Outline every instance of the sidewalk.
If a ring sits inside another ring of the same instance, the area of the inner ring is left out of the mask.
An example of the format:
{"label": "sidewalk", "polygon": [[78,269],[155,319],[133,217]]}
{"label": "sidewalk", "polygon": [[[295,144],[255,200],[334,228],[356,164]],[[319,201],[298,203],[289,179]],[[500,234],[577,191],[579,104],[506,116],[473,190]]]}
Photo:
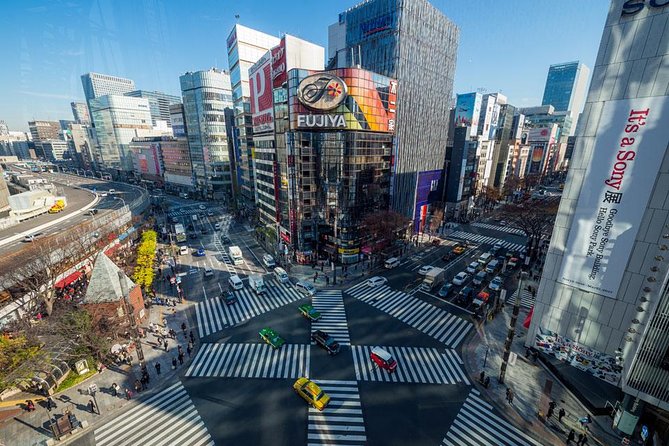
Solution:
{"label": "sidewalk", "polygon": [[[513,302],[509,302],[493,321],[487,322],[482,329],[485,340],[476,334],[464,345],[462,353],[466,368],[472,380],[484,397],[492,402],[498,411],[543,444],[564,445],[570,429],[574,429],[576,436],[584,431],[577,420],[588,414],[587,410],[565,386],[547,370],[540,360],[534,362],[531,357],[526,359],[524,346],[526,331],[522,326],[528,311],[521,308],[516,327],[516,336],[512,344],[511,351],[517,354],[516,363],[508,365],[504,385],[498,382],[504,347],[513,310]],[[606,416],[596,417],[590,413],[593,422],[590,426],[588,435],[589,445],[619,445],[622,439],[611,430],[611,418]],[[544,423],[539,417],[539,412],[545,415],[550,401],[555,401],[557,405],[553,416]],[[479,374],[483,369],[490,378],[490,385],[487,389],[479,383]],[[513,406],[506,401],[506,389],[507,385],[514,393]],[[558,422],[558,411],[562,408],[567,412],[561,422]],[[530,280],[522,285],[537,286],[536,282]]]}

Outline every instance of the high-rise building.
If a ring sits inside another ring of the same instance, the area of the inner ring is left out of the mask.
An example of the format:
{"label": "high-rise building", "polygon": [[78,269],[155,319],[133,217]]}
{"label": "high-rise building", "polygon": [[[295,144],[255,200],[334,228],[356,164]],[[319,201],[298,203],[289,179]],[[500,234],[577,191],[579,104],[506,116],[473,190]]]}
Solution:
{"label": "high-rise building", "polygon": [[45,140],[43,141],[35,142],[35,151],[40,154],[44,161],[59,162],[69,159],[70,148],[68,143],[64,140]]}
{"label": "high-rise building", "polygon": [[233,197],[231,163],[230,159],[232,155],[228,143],[225,116],[225,108],[231,108],[233,104],[229,74],[225,71],[213,68],[205,71],[189,72],[180,77],[185,119],[196,191],[204,198],[229,200]]}
{"label": "high-rise building", "polygon": [[9,129],[5,121],[1,120],[0,121],[0,137],[9,135]]}
{"label": "high-rise building", "polygon": [[31,136],[33,142],[39,142],[53,140],[61,140],[61,124],[57,121],[29,121],[29,128]]}
{"label": "high-rise building", "polygon": [[95,125],[96,133],[96,147],[94,151],[95,164],[99,167],[114,170],[119,174],[132,172],[133,168],[129,148],[129,144],[134,137],[152,136],[152,123],[148,100],[143,98],[137,98],[118,95],[106,95],[91,100],[90,105],[92,119]]}
{"label": "high-rise building", "polygon": [[478,143],[469,126],[457,126],[454,130],[453,146],[446,152],[446,159],[448,163],[445,195],[446,207],[446,214],[449,219],[455,220],[466,217],[472,205],[472,200],[476,183],[476,170],[478,162],[477,152]]}
{"label": "high-rise building", "polygon": [[143,183],[153,183],[159,186],[163,186],[164,165],[161,147],[163,140],[168,141],[172,141],[173,137],[152,136],[154,137],[143,137],[133,138],[129,145],[135,176],[140,179]]}
{"label": "high-rise building", "polygon": [[174,104],[169,106],[170,117],[170,121],[174,137],[185,137],[187,133],[185,125],[184,110],[183,105],[180,101],[178,104]]}
{"label": "high-rise building", "polygon": [[[576,367],[580,380],[571,382],[577,390],[593,381],[610,383],[597,386],[597,409],[604,408],[607,399],[614,405],[613,426],[624,434],[637,436],[643,425],[655,444],[667,444],[669,440],[669,320],[669,201],[667,195],[669,176],[669,128],[666,124],[669,113],[669,77],[666,62],[669,7],[666,3],[614,0],[609,9],[586,103],[578,125],[570,166],[545,262],[526,342],[557,360]],[[613,386],[612,398],[603,392]],[[591,385],[582,394],[592,396]],[[616,386],[625,394],[621,400]]]}
{"label": "high-rise building", "polygon": [[90,116],[87,104],[83,102],[71,102],[71,107],[75,123],[77,124],[90,125],[91,123]]}
{"label": "high-rise building", "polygon": [[244,207],[249,208],[253,207],[255,200],[253,157],[253,126],[250,111],[249,68],[259,60],[268,50],[279,44],[279,38],[236,24],[228,36],[227,40],[228,62],[230,69],[231,84],[233,97],[236,133],[233,137],[233,143],[237,150],[236,155],[232,160],[238,169],[237,175],[241,181],[238,181],[240,196],[239,204]]}
{"label": "high-rise building", "polygon": [[170,106],[172,105],[181,103],[181,98],[178,96],[156,91],[139,90],[135,90],[124,94],[128,96],[148,99],[153,126],[158,126],[157,121],[164,121],[168,127],[172,126],[170,118]]}
{"label": "high-rise building", "polygon": [[191,163],[188,142],[184,136],[177,138],[162,138],[160,144],[160,149],[163,161],[165,186],[168,191],[190,193],[194,193],[193,171]]}
{"label": "high-rise building", "polygon": [[542,101],[542,105],[552,105],[556,111],[571,112],[573,117],[577,118],[582,109],[586,98],[587,88],[590,73],[590,69],[582,63],[576,61],[551,65],[549,69],[546,82]]}
{"label": "high-rise building", "polygon": [[329,26],[329,67],[344,67],[357,66],[396,79],[400,86],[397,103],[397,130],[393,169],[392,209],[413,219],[417,230],[429,204],[417,196],[417,192],[434,183],[434,178],[441,175],[448,136],[449,104],[452,94],[459,35],[458,27],[426,0],[369,0],[361,3],[340,14],[338,23]]}
{"label": "high-rise building", "polygon": [[122,95],[135,90],[135,85],[133,80],[123,78],[115,76],[91,72],[81,75],[83,89],[87,105],[92,116],[91,103],[92,100],[106,95]]}
{"label": "high-rise building", "polygon": [[82,124],[70,124],[67,130],[64,132],[65,138],[69,145],[69,151],[73,159],[78,165],[78,167],[88,170],[91,170],[93,165],[93,154],[92,145],[89,138],[89,128]]}

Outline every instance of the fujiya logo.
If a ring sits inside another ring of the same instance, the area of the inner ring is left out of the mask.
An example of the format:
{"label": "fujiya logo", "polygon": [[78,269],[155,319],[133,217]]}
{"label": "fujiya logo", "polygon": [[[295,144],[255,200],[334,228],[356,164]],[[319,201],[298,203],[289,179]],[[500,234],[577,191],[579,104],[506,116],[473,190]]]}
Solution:
{"label": "fujiya logo", "polygon": [[319,73],[305,78],[299,83],[297,94],[300,101],[306,106],[315,110],[332,110],[341,104],[347,96],[347,86],[343,80],[337,76],[326,73]]}

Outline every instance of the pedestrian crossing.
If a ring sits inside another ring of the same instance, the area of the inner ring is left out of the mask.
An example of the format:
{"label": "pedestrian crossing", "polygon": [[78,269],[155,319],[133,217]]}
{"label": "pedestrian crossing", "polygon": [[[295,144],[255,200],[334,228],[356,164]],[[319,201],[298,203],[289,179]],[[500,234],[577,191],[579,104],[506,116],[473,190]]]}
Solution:
{"label": "pedestrian crossing", "polygon": [[520,229],[507,226],[503,226],[486,223],[478,222],[471,223],[472,227],[473,226],[491,230],[499,231],[521,236],[526,236],[526,233]]}
{"label": "pedestrian crossing", "polygon": [[308,446],[331,445],[367,445],[367,440],[361,403],[358,388],[356,381],[323,380],[315,380],[322,390],[331,397],[330,402],[322,412],[310,406],[308,413]]}
{"label": "pedestrian crossing", "polygon": [[189,216],[195,214],[197,214],[202,211],[197,207],[182,207],[182,208],[172,211],[170,211],[167,215],[168,217],[173,218],[183,216]]}
{"label": "pedestrian crossing", "polygon": [[304,296],[288,284],[283,284],[271,279],[266,281],[266,293],[260,296],[248,287],[233,292],[239,301],[228,306],[219,296],[199,302],[196,307],[196,318],[200,338],[217,332],[251,318],[304,298]]}
{"label": "pedestrian crossing", "polygon": [[374,346],[351,346],[356,376],[357,381],[375,381],[432,384],[454,384],[463,382],[470,385],[465,373],[462,368],[463,362],[456,352],[451,349],[446,349],[403,347],[381,347],[391,354],[398,364],[396,369],[393,373],[389,373],[385,370],[380,369],[370,358],[370,353]]}
{"label": "pedestrian crossing", "polygon": [[194,446],[213,446],[214,443],[201,418],[180,381],[165,390],[141,402],[130,410],[116,417],[111,421],[94,431],[95,442],[96,446],[137,445],[164,445],[168,444]]}
{"label": "pedestrian crossing", "polygon": [[498,446],[540,446],[542,445],[493,412],[491,405],[481,399],[479,391],[472,389],[466,400],[452,424],[446,436],[440,446],[479,446],[483,445]]}
{"label": "pedestrian crossing", "polygon": [[445,344],[449,347],[456,348],[461,342],[472,327],[471,323],[446,311],[401,291],[396,291],[385,285],[378,287],[371,288],[364,281],[345,291],[358,299],[390,315]]}
{"label": "pedestrian crossing", "polygon": [[[532,295],[527,289],[523,289],[521,293],[520,302],[520,306],[524,308],[531,309],[534,305],[535,299]],[[511,297],[506,299],[506,305],[514,305],[516,297],[518,293],[518,289],[517,288]]]}
{"label": "pedestrian crossing", "polygon": [[321,313],[321,318],[317,321],[312,322],[312,331],[320,330],[324,331],[334,338],[340,345],[350,345],[350,339],[345,309],[341,290],[320,290],[312,298],[312,305],[314,309]]}
{"label": "pedestrian crossing", "polygon": [[297,378],[303,376],[309,376],[310,346],[298,344],[284,344],[280,349],[276,349],[265,343],[234,344],[220,343],[204,343],[186,372],[185,376],[192,377],[254,378]]}
{"label": "pedestrian crossing", "polygon": [[494,244],[501,243],[501,247],[512,251],[525,252],[527,247],[523,244],[509,242],[502,239],[497,238],[463,231],[456,231],[448,235],[450,237],[457,238],[481,244],[496,245]]}

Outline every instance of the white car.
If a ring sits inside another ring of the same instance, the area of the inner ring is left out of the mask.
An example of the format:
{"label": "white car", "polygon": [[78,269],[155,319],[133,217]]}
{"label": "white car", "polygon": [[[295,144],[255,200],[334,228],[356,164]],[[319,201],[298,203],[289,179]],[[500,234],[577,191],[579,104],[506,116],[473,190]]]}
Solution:
{"label": "white car", "polygon": [[206,206],[201,204],[198,206],[200,210],[206,210]]}
{"label": "white car", "polygon": [[418,274],[424,276],[431,271],[434,267],[430,265],[425,265],[418,270]]}
{"label": "white car", "polygon": [[216,230],[220,230],[221,226],[220,223],[215,223],[214,225],[214,229]]}
{"label": "white car", "polygon": [[374,287],[381,286],[387,283],[388,282],[387,278],[379,276],[375,276],[367,280],[367,285],[370,287]]}
{"label": "white car", "polygon": [[497,276],[490,282],[489,286],[489,290],[496,291],[500,289],[503,283],[503,281],[501,277]]}
{"label": "white car", "polygon": [[453,278],[452,283],[457,286],[462,286],[469,276],[466,272],[460,272]]}
{"label": "white car", "polygon": [[308,296],[313,296],[316,292],[316,288],[311,284],[307,282],[303,281],[299,281],[295,284],[295,288],[300,292]]}
{"label": "white car", "polygon": [[207,266],[204,270],[204,276],[207,277],[213,276],[213,272],[212,268],[211,268]]}
{"label": "white car", "polygon": [[276,266],[276,263],[274,259],[271,255],[267,254],[265,254],[262,259],[263,264],[268,268],[272,268]]}
{"label": "white car", "polygon": [[498,251],[502,249],[503,245],[502,242],[499,242],[494,245],[494,250]]}
{"label": "white car", "polygon": [[472,274],[476,273],[479,267],[479,263],[477,262],[473,262],[466,268],[466,272]]}

